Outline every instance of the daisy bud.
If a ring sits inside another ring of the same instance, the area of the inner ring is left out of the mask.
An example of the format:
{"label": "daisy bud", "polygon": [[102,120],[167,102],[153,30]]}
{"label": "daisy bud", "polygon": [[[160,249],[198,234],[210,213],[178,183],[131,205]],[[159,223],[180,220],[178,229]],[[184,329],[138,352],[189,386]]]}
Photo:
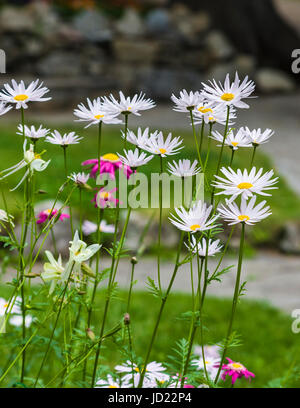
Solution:
{"label": "daisy bud", "polygon": [[92,269],[86,264],[87,263],[82,262],[81,267],[82,273],[93,278],[97,277],[96,276]]}
{"label": "daisy bud", "polygon": [[86,331],[86,333],[90,340],[94,342],[96,338],[96,337],[93,331],[89,328],[87,328]]}
{"label": "daisy bud", "polygon": [[86,293],[86,291],[78,291],[77,294],[80,295],[85,295]]}
{"label": "daisy bud", "polygon": [[124,318],[124,323],[125,325],[129,325],[130,323],[130,315],[127,313],[125,313]]}
{"label": "daisy bud", "polygon": [[132,265],[136,265],[138,262],[137,258],[136,257],[132,257],[131,259],[131,263]]}
{"label": "daisy bud", "polygon": [[41,275],[37,273],[27,273],[29,274],[24,274],[24,276],[28,278],[33,278],[38,277]]}
{"label": "daisy bud", "polygon": [[39,190],[38,189],[37,194],[48,194],[47,191],[43,190]]}

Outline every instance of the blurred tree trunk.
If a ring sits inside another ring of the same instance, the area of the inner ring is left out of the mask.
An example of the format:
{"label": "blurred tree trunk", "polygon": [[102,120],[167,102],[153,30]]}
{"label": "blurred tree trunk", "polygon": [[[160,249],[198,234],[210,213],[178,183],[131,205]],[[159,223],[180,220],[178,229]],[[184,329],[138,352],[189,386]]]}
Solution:
{"label": "blurred tree trunk", "polygon": [[282,69],[290,72],[292,50],[300,47],[299,36],[278,13],[272,0],[211,0],[207,1],[191,0],[183,2],[195,10],[205,10],[209,12],[215,27],[219,28],[225,33],[235,46],[239,52],[255,55],[260,64],[275,66]]}

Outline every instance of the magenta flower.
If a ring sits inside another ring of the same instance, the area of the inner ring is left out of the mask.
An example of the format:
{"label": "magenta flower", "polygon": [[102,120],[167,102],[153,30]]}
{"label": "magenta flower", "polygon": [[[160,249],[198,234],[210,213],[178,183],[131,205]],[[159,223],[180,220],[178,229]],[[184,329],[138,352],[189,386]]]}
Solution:
{"label": "magenta flower", "polygon": [[[251,377],[255,377],[254,373],[251,372],[247,370],[245,366],[238,362],[234,362],[234,361],[228,358],[225,359],[227,359],[229,363],[225,364],[222,365],[222,368],[223,372],[221,376],[222,380],[226,380],[227,375],[232,377],[232,383],[233,385],[238,378],[242,378],[243,376],[247,379],[251,380]],[[219,367],[219,364],[215,366]]]}
{"label": "magenta flower", "polygon": [[[36,222],[37,224],[41,224],[48,220],[50,220],[58,214],[58,210],[54,209],[51,212],[51,209],[47,209],[47,210],[42,211],[38,214],[38,218]],[[61,213],[59,216],[59,220],[62,221],[65,219],[69,219],[70,217],[69,215],[65,213]]]}
{"label": "magenta flower", "polygon": [[116,207],[116,204],[120,201],[114,197],[112,193],[113,193],[118,189],[116,188],[108,191],[103,187],[96,193],[92,201],[93,202],[95,203],[95,207],[103,208],[110,207]]}
{"label": "magenta flower", "polygon": [[[128,179],[133,172],[128,165],[122,163],[120,159],[116,154],[109,153],[102,156],[100,160],[100,174],[107,173],[110,175],[111,179],[115,180],[115,171],[116,171],[122,168]],[[90,159],[83,162],[82,163],[83,166],[90,166],[90,177],[95,178],[99,172],[99,159]]]}

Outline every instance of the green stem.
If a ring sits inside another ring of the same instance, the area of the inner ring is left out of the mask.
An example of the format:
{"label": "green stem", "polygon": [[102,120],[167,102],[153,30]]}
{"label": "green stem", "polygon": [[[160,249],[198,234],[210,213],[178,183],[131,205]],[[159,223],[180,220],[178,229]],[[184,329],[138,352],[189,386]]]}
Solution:
{"label": "green stem", "polygon": [[253,165],[256,151],[257,147],[257,145],[254,145],[253,147],[253,151],[251,160],[249,170],[250,171]]}
{"label": "green stem", "polygon": [[232,147],[231,159],[230,162],[229,166],[230,168],[233,162],[235,151]]}
{"label": "green stem", "polygon": [[35,388],[37,384],[43,368],[45,362],[48,355],[49,350],[52,343],[57,325],[62,309],[66,292],[70,281],[71,275],[75,264],[74,261],[67,280],[62,294],[62,298],[60,302],[58,313],[57,313],[55,321],[47,347],[47,348],[42,361],[34,384],[34,388]]}
{"label": "green stem", "polygon": [[196,147],[199,163],[201,167],[202,168],[203,168],[202,159],[201,161],[201,156],[199,148],[197,136],[195,128],[194,119],[193,114],[191,109],[190,111],[190,115],[192,126],[193,133],[195,141]]}
{"label": "green stem", "polygon": [[211,139],[213,123],[209,123],[209,133],[208,138],[207,151],[204,167],[203,171],[205,174],[206,170],[208,161],[210,154],[211,143]]}
{"label": "green stem", "polygon": [[161,304],[157,319],[154,328],[144,362],[143,367],[144,367],[141,373],[140,379],[139,381],[138,388],[142,388],[144,378],[146,373],[146,369],[152,349],[157,333],[158,329],[164,309],[167,300],[177,274],[180,265],[179,261],[182,245],[183,244],[184,232],[182,232],[181,235],[180,241],[178,247],[176,259],[173,273],[166,292],[164,296],[162,297]]}
{"label": "green stem", "polygon": [[205,123],[203,119],[202,122],[201,126],[200,130],[201,128],[200,133],[200,141],[199,145],[200,155],[202,151],[203,140],[204,136],[204,131]]}
{"label": "green stem", "polygon": [[128,124],[128,115],[130,114],[126,113],[124,114],[125,118],[125,131],[124,144],[124,148],[127,149],[127,140]]}
{"label": "green stem", "polygon": [[[228,131],[229,122],[230,112],[230,105],[228,105],[227,108],[227,115],[225,127],[224,132],[223,139],[219,156],[218,161],[217,167],[215,175],[217,176],[219,175],[220,167],[222,159],[225,142]],[[213,187],[211,199],[211,204],[212,204],[214,199],[215,187]]]}
{"label": "green stem", "polygon": [[[63,145],[62,148],[63,148],[64,156],[64,160],[65,176],[66,180],[68,178],[68,174],[67,157],[67,145]],[[71,233],[72,239],[74,235],[73,224],[73,220],[71,204],[69,204],[70,221]]]}
{"label": "green stem", "polygon": [[245,230],[245,224],[243,221],[240,239],[239,254],[237,273],[236,278],[234,294],[233,298],[231,315],[229,324],[226,338],[224,347],[220,364],[216,378],[214,383],[217,383],[222,367],[228,349],[230,337],[231,337],[233,324],[237,306],[239,296],[240,286],[240,281],[242,268],[243,254],[244,250]]}
{"label": "green stem", "polygon": [[161,178],[163,173],[163,160],[161,155],[159,155],[160,161],[160,170],[159,191],[159,219],[158,240],[158,250],[157,261],[157,265],[158,283],[160,291],[161,291],[161,278],[160,274],[161,248],[161,240],[162,220],[162,182]]}

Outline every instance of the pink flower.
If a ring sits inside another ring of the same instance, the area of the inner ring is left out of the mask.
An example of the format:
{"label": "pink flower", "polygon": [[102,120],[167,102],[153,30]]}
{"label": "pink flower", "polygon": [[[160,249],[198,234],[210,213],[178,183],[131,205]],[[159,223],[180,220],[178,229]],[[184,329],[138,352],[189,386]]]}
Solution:
{"label": "pink flower", "polygon": [[[115,171],[116,171],[122,168],[128,179],[133,172],[128,165],[122,163],[120,159],[116,154],[109,153],[102,156],[100,160],[100,174],[107,173],[110,175],[111,179],[115,180]],[[90,177],[96,178],[99,171],[99,159],[90,159],[83,162],[82,161],[82,165],[85,166],[91,165],[90,170]]]}
{"label": "pink flower", "polygon": [[[250,381],[252,379],[249,377],[255,377],[255,375],[251,372],[247,370],[245,366],[238,362],[234,362],[234,361],[228,358],[225,359],[227,359],[229,363],[227,364],[223,364],[222,368],[223,372],[221,376],[222,380],[226,380],[227,375],[232,377],[232,383],[233,385],[238,378],[242,378],[243,376]],[[218,366],[220,365],[215,365]]]}
{"label": "pink flower", "polygon": [[115,188],[111,190],[108,191],[103,187],[96,193],[92,201],[93,202],[95,203],[95,207],[103,208],[110,207],[116,207],[116,204],[120,201],[114,197],[113,197],[112,193],[114,193],[117,189]]}
{"label": "pink flower", "polygon": [[[51,209],[47,209],[47,210],[42,211],[38,214],[38,218],[36,222],[37,224],[41,224],[45,222],[45,221],[49,219],[49,220],[56,216],[58,214],[58,210],[54,209],[51,212]],[[61,213],[59,216],[59,220],[62,221],[65,219],[67,219],[71,217],[69,215],[65,213]]]}
{"label": "pink flower", "polygon": [[192,385],[191,385],[185,384],[183,388],[196,388]]}

